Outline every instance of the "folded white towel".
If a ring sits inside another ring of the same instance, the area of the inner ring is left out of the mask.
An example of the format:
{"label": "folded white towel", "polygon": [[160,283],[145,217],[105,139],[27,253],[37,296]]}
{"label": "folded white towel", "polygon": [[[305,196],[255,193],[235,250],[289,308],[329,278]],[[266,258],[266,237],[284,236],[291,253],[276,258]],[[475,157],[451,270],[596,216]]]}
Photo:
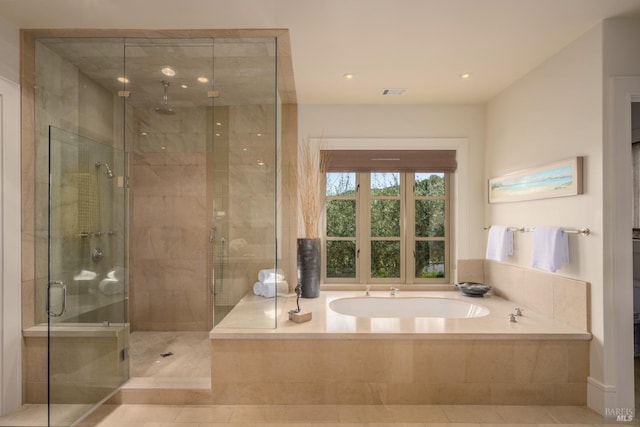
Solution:
{"label": "folded white towel", "polygon": [[288,282],[284,281],[278,281],[276,286],[276,282],[267,282],[269,283],[256,282],[253,287],[253,291],[255,295],[260,296],[267,298],[271,298],[275,297],[277,291],[277,295],[285,295],[289,293],[289,289]]}
{"label": "folded white towel", "polygon": [[542,226],[535,226],[533,237],[532,260],[532,267],[552,272],[554,272],[569,263],[569,257],[568,236],[560,227]]}
{"label": "folded white towel", "polygon": [[114,279],[106,278],[101,280],[98,286],[100,291],[105,295],[112,295],[124,293],[124,282]]}
{"label": "folded white towel", "polygon": [[513,232],[509,227],[497,225],[492,225],[489,230],[486,252],[486,259],[503,262],[507,260],[508,256],[513,255]]}
{"label": "folded white towel", "polygon": [[81,272],[73,277],[74,281],[86,281],[95,279],[98,275],[94,272],[86,270],[81,270]]}
{"label": "folded white towel", "polygon": [[269,281],[274,282],[278,280],[284,280],[284,272],[280,269],[265,269],[259,271],[258,276],[258,281],[265,283]]}
{"label": "folded white towel", "polygon": [[114,269],[107,273],[107,278],[121,281],[124,280],[124,272],[125,272],[124,268],[120,267],[115,267]]}

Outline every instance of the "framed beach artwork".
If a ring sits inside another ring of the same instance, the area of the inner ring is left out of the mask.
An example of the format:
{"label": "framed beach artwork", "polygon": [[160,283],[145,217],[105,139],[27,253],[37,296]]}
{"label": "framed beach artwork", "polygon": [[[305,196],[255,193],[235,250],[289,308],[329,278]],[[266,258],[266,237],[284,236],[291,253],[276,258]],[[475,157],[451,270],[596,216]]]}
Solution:
{"label": "framed beach artwork", "polygon": [[540,167],[528,169],[490,179],[488,188],[489,194],[489,203],[502,203],[577,195],[583,193],[582,178],[582,171],[583,157],[577,157],[560,161]]}

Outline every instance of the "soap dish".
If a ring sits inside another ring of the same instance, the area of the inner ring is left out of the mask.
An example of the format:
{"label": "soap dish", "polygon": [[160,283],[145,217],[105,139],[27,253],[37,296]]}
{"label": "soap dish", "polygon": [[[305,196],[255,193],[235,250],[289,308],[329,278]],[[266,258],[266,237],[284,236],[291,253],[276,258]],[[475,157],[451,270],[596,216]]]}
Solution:
{"label": "soap dish", "polygon": [[457,283],[455,286],[460,290],[463,295],[473,297],[483,297],[491,288],[491,286],[480,283],[474,282],[463,282],[461,283]]}

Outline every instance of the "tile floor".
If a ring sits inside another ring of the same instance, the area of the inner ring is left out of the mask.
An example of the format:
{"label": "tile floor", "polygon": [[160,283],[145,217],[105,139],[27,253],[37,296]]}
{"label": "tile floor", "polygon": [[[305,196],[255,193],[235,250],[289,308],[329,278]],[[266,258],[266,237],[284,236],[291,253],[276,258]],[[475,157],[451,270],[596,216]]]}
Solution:
{"label": "tile floor", "polygon": [[[532,427],[640,425],[634,422],[623,423],[604,419],[587,408],[574,406],[524,406],[452,405],[395,405],[391,406],[365,405],[220,405],[198,406],[130,405],[103,405],[76,426],[81,427],[221,427],[225,426],[250,427],[320,427],[333,426],[366,427],[400,426],[407,427],[498,427],[527,426]],[[46,408],[42,405],[27,405],[12,417],[0,418],[0,426],[46,426]]]}
{"label": "tile floor", "polygon": [[[498,427],[527,426],[532,427],[640,425],[636,422],[617,422],[613,420],[606,420],[587,408],[572,406],[514,406],[466,405],[394,405],[390,406],[374,405],[222,405],[196,406],[131,405],[103,405],[76,426],[79,427],[221,427],[226,426],[249,427],[325,427],[329,426],[370,427],[396,426],[411,427]],[[11,417],[0,418],[0,426],[43,426],[37,420],[38,413],[41,419],[47,408],[42,405],[26,405],[20,412]]]}
{"label": "tile floor", "polygon": [[[242,426],[306,426],[315,427],[335,425],[355,427],[364,426],[434,426],[481,427],[523,425],[536,426],[559,425],[569,426],[606,424],[602,417],[586,408],[580,407],[500,406],[435,405],[415,406],[320,405],[316,406],[277,405],[273,406],[247,405],[219,406],[167,406],[124,405],[120,406],[103,406],[82,423],[79,427],[131,427],[135,426],[150,427],[199,427]],[[614,420],[608,423],[618,424]]]}

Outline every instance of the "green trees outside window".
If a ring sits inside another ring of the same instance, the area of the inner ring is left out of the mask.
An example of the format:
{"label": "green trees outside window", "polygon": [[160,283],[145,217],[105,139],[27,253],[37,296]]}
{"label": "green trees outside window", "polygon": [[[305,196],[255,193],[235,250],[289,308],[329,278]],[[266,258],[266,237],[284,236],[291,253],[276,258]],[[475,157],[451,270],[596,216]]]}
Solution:
{"label": "green trees outside window", "polygon": [[448,176],[444,173],[368,173],[326,173],[326,191],[325,280],[336,282],[355,282],[364,283],[382,281],[393,283],[441,283],[448,280]]}

